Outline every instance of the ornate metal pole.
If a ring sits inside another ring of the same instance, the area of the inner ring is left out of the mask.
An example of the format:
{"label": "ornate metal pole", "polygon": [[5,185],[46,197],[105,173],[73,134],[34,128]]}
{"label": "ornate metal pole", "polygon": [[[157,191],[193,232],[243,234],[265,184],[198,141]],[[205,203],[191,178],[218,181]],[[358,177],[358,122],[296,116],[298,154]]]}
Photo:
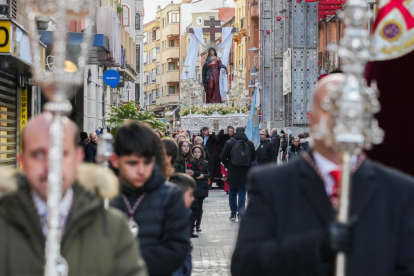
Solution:
{"label": "ornate metal pole", "polygon": [[[85,18],[86,24],[94,17],[96,7],[93,0],[82,1],[74,0],[25,0],[26,11],[29,21],[29,31],[31,42],[31,51],[33,59],[32,72],[37,81],[42,87],[43,92],[49,101],[44,108],[55,116],[50,128],[51,142],[49,150],[49,164],[47,210],[48,232],[46,239],[45,258],[45,276],[68,276],[69,269],[67,263],[60,253],[60,246],[62,231],[59,221],[60,202],[62,198],[62,169],[64,129],[63,116],[70,113],[72,107],[68,99],[72,96],[75,86],[81,85],[83,80],[83,69],[86,64],[91,43],[92,31],[90,27],[86,28],[83,34],[83,41],[80,46],[81,50],[77,62],[69,72],[64,64],[72,63],[66,60],[67,23],[69,14]],[[41,52],[38,41],[37,16],[44,16],[52,18],[56,26],[53,37],[53,45],[54,67],[52,72],[45,72],[42,67]]]}
{"label": "ornate metal pole", "polygon": [[[370,56],[369,48],[370,44],[369,38],[369,32],[365,29],[366,23],[371,15],[367,9],[367,2],[364,0],[348,0],[347,4],[343,11],[339,14],[340,19],[344,22],[345,26],[344,36],[340,43],[338,50],[338,54],[343,62],[343,70],[345,74],[345,79],[338,89],[330,89],[329,96],[329,110],[331,114],[330,129],[332,131],[330,139],[328,139],[327,144],[331,144],[337,151],[343,153],[340,202],[338,217],[338,221],[344,223],[348,222],[350,207],[352,186],[351,159],[352,155],[357,155],[361,153],[364,148],[367,149],[371,148],[373,144],[381,143],[384,135],[377,122],[373,117],[380,109],[380,105],[377,97],[378,93],[375,83],[372,87],[368,87],[363,77],[365,65]],[[335,276],[346,276],[346,256],[342,251],[337,255]]]}

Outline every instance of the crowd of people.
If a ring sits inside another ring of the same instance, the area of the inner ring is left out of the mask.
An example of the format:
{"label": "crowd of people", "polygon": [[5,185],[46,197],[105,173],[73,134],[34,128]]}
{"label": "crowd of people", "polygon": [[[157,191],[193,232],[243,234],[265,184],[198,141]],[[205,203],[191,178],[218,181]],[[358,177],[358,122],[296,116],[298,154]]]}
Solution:
{"label": "crowd of people", "polygon": [[[128,121],[116,131],[113,153],[110,160],[111,170],[95,164],[97,133],[90,133],[90,142],[86,141],[87,135],[79,133],[75,124],[64,118],[63,193],[58,224],[63,231],[61,252],[68,265],[70,275],[191,276],[191,237],[197,238],[202,229],[203,205],[214,183],[223,188],[228,185],[230,221],[241,220],[240,230],[232,260],[232,275],[320,275],[324,276],[333,275],[336,253],[345,252],[348,257],[348,276],[365,275],[387,276],[396,275],[414,275],[414,180],[410,177],[370,161],[363,153],[353,158],[353,188],[351,202],[351,219],[349,223],[340,223],[335,219],[340,192],[341,154],[328,146],[323,137],[314,138],[310,148],[308,132],[293,137],[292,133],[260,131],[260,143],[257,148],[247,137],[243,127],[229,127],[216,134],[207,127],[202,128],[199,135],[193,136],[187,131],[181,131],[170,137],[143,124]],[[22,134],[22,150],[18,157],[23,172],[2,168],[0,175],[0,275],[43,275],[45,244],[48,231],[47,214],[50,127],[53,121],[53,114],[45,112],[28,122]],[[327,77],[318,84],[314,96],[314,109],[309,115],[312,133],[316,133],[321,120],[329,120],[329,114],[321,107],[329,85],[339,86],[344,78],[340,76]],[[247,209],[244,202],[249,191],[249,203]],[[111,207],[107,208],[103,202],[109,198]]]}

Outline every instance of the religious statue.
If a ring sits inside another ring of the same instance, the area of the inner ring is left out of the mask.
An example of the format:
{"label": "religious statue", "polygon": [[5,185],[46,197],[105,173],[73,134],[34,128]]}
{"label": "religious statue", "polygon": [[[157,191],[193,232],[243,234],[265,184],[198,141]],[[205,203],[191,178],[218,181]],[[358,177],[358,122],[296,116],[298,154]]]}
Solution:
{"label": "religious statue", "polygon": [[220,59],[217,55],[217,51],[213,48],[209,48],[208,52],[208,56],[202,70],[202,75],[203,85],[205,90],[206,96],[206,103],[221,103],[222,101],[220,93],[220,73],[221,69],[225,69],[221,73],[226,74],[228,69],[222,63]]}

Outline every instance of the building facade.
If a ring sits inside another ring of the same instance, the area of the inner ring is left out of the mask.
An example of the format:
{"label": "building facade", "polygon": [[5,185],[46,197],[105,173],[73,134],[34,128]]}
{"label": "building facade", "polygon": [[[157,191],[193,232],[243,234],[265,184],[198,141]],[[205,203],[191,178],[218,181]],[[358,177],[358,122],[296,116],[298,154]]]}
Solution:
{"label": "building facade", "polygon": [[155,20],[151,21],[144,25],[144,51],[143,55],[144,67],[144,102],[145,110],[154,112],[165,122],[169,124],[172,130],[176,110],[179,100],[179,83],[180,75],[179,71],[180,61],[180,39],[179,35],[180,21],[180,4],[169,3],[165,8],[158,7]]}
{"label": "building facade", "polygon": [[[24,13],[24,1],[20,0],[0,0],[0,4],[7,6],[7,10],[2,10],[0,25],[2,29],[0,36],[2,43],[0,47],[0,155],[0,165],[12,167],[18,166],[16,157],[20,150],[21,146],[21,133],[29,118],[34,116],[40,112],[42,103],[41,90],[34,82],[31,72],[32,63],[31,54],[31,50],[28,33],[28,24],[27,19]],[[41,43],[42,56],[45,56],[45,45]],[[44,60],[42,60],[42,66],[44,66]]]}

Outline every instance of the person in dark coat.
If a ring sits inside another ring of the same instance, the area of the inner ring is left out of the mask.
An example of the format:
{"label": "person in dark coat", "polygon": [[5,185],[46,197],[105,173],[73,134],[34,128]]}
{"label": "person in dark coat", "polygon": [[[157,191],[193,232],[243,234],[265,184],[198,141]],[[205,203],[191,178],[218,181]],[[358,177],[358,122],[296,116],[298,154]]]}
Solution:
{"label": "person in dark coat", "polygon": [[280,137],[277,133],[277,129],[274,128],[273,130],[272,128],[270,142],[271,154],[272,162],[277,162],[280,146]]}
{"label": "person in dark coat", "polygon": [[309,146],[309,143],[306,138],[304,134],[300,133],[302,134],[298,134],[298,138],[300,139],[300,146],[304,149],[302,150],[307,150]]}
{"label": "person in dark coat", "polygon": [[299,138],[294,138],[292,142],[292,145],[288,147],[288,151],[285,159],[287,162],[291,162],[300,156],[300,154],[305,150],[301,147]]}
{"label": "person in dark coat", "polygon": [[256,151],[256,153],[257,161],[258,165],[262,165],[273,162],[272,161],[272,148],[271,148],[269,139],[266,138],[266,133],[263,129],[260,132],[260,143]]}
{"label": "person in dark coat", "polygon": [[190,142],[188,141],[181,141],[178,146],[178,156],[176,164],[174,166],[176,169],[181,170],[176,172],[188,173],[190,176],[194,176],[192,170],[187,169],[187,165],[192,162],[193,162],[193,157],[190,151],[192,146]]}
{"label": "person in dark coat", "polygon": [[[336,189],[339,183],[339,174],[342,164],[342,155],[331,148],[326,147],[324,141],[315,139],[312,152],[306,152],[295,160],[284,166],[260,169],[252,175],[250,180],[249,205],[242,221],[235,250],[232,259],[231,271],[233,276],[257,275],[324,276],[334,275],[335,261],[337,252],[345,252],[347,257],[346,276],[372,275],[379,276],[402,275],[414,275],[414,179],[402,173],[373,162],[362,155],[354,157],[350,209],[351,222],[345,224],[336,221],[337,200],[340,195]],[[321,108],[328,91],[327,85],[340,86],[345,77],[332,75],[325,78],[319,83],[314,98],[314,108],[309,117],[314,134],[323,115],[329,121],[329,114]]]}
{"label": "person in dark coat", "polygon": [[174,172],[179,173],[183,173],[186,171],[185,170],[177,161],[179,151],[177,143],[171,138],[166,137],[162,139],[163,144],[166,151],[167,157],[170,163],[174,168]]}
{"label": "person in dark coat", "polygon": [[[222,152],[220,157],[224,166],[225,166],[228,171],[228,176],[227,180],[229,184],[229,201],[231,212],[230,220],[232,221],[236,220],[236,214],[240,220],[245,208],[246,190],[246,177],[250,168],[251,168],[251,164],[244,166],[237,166],[233,164],[230,160],[233,146],[239,141],[244,141],[249,148],[250,154],[250,162],[254,162],[256,158],[254,143],[250,142],[245,134],[245,130],[243,127],[239,127],[236,129],[236,133],[233,138],[227,141]],[[236,201],[238,196],[238,202]]]}
{"label": "person in dark coat", "polygon": [[203,138],[203,144],[206,148],[207,151],[209,155],[209,159],[210,171],[211,172],[210,177],[211,181],[212,181],[215,175],[215,161],[217,154],[215,146],[219,144],[219,139],[214,132],[211,134],[209,134],[209,129],[208,127],[204,127],[201,129],[201,133]]}
{"label": "person in dark coat", "polygon": [[196,232],[202,232],[201,228],[201,224],[203,213],[203,203],[206,197],[208,197],[209,189],[208,180],[210,176],[210,171],[208,162],[204,158],[204,149],[200,146],[194,146],[191,150],[194,158],[193,162],[188,165],[188,169],[192,169],[194,172],[193,178],[195,179],[197,186],[194,195],[195,195],[194,208],[192,208],[192,228],[196,227]]}
{"label": "person in dark coat", "polygon": [[[220,156],[223,150],[224,146],[228,140],[232,138],[234,135],[234,127],[232,126],[228,126],[227,129],[227,133],[225,133],[224,129],[220,130],[219,134],[216,136],[219,138],[218,153],[218,159],[220,163],[220,171],[222,170],[221,167],[221,161]],[[225,189],[225,181],[221,178],[219,182],[218,180],[218,185],[221,189]]]}
{"label": "person in dark coat", "polygon": [[88,144],[87,140],[88,138],[88,136],[86,132],[80,132],[80,138],[79,147],[80,145],[83,149],[85,153],[86,149],[86,148]]}
{"label": "person in dark coat", "polygon": [[[66,117],[62,121],[65,134],[62,143],[65,153],[62,159],[62,193],[58,210],[61,218],[57,221],[59,229],[64,229],[59,250],[67,263],[70,276],[80,275],[121,276],[148,276],[145,264],[128,226],[127,221],[123,214],[113,208],[104,208],[104,199],[116,197],[118,184],[114,174],[101,166],[89,164],[81,164],[83,159],[83,151],[78,145],[79,134],[76,125]],[[22,167],[22,171],[0,166],[0,276],[20,275],[43,276],[45,267],[45,246],[49,230],[47,201],[50,196],[48,192],[49,151],[51,140],[50,134],[53,117],[51,113],[45,112],[29,120],[22,133],[22,149],[18,159]]]}
{"label": "person in dark coat", "polygon": [[188,253],[190,244],[189,237],[188,217],[181,192],[175,185],[166,182],[170,168],[161,139],[149,126],[132,122],[119,128],[116,134],[114,146],[114,153],[111,157],[111,162],[114,168],[118,170],[118,175],[120,182],[120,195],[111,202],[112,206],[122,211],[129,218],[131,230],[136,233],[138,224],[139,229],[137,238],[140,244],[142,255],[147,265],[150,276],[170,276],[183,265]]}
{"label": "person in dark coat", "polygon": [[90,143],[86,146],[85,153],[84,161],[90,163],[97,163],[96,159],[97,149],[98,136],[95,132],[91,132],[93,133],[90,133],[90,139],[91,139]]}
{"label": "person in dark coat", "polygon": [[210,159],[209,153],[208,152],[206,148],[203,144],[203,138],[200,136],[196,136],[194,139],[194,145],[197,145],[202,147],[204,151],[205,157],[204,155],[205,160],[209,161]]}

